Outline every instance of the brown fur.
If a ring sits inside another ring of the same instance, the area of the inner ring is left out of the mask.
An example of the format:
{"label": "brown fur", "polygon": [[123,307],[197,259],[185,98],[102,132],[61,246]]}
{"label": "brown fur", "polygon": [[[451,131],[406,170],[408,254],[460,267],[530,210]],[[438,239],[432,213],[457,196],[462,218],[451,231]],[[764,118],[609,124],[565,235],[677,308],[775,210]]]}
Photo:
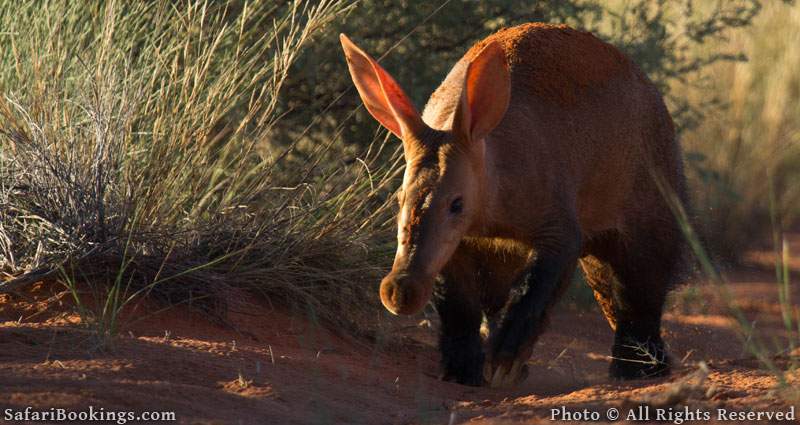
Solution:
{"label": "brown fur", "polygon": [[[381,295],[385,305],[393,311],[407,313],[418,311],[429,296],[432,274],[444,275],[443,332],[456,335],[463,331],[446,322],[445,315],[471,329],[475,326],[473,305],[480,300],[480,308],[488,317],[506,308],[508,313],[490,353],[493,366],[529,355],[537,335],[542,331],[546,312],[566,286],[580,256],[585,275],[611,327],[617,331],[613,355],[630,355],[630,340],[661,351],[660,318],[665,295],[675,282],[681,265],[682,233],[653,177],[657,177],[684,202],[686,194],[681,155],[670,116],[657,89],[636,66],[615,48],[586,33],[564,26],[528,24],[499,31],[473,46],[459,61],[431,97],[419,120],[413,116],[404,127],[417,129],[403,137],[407,162],[399,237],[400,245],[392,273],[382,282]],[[611,373],[629,377],[639,373],[661,373],[667,369],[614,364]],[[445,361],[445,369],[473,368],[484,360],[474,351],[467,360],[453,357]],[[456,217],[446,212],[453,198],[464,199],[464,213]],[[514,282],[522,285],[522,298],[508,302],[509,290]],[[470,136],[470,129],[487,127],[483,119],[491,121],[491,132]],[[464,337],[446,337],[441,344],[452,349],[454,342],[475,339]],[[455,379],[473,384],[474,376],[468,374]],[[521,317],[534,317],[535,324],[520,323]],[[498,65],[496,55],[504,56],[505,66]],[[402,99],[402,93],[392,92],[390,97]],[[492,119],[503,111],[499,124]],[[414,108],[400,104],[400,111]],[[503,104],[503,92],[511,93]],[[381,95],[366,94],[380,101]]]}
{"label": "brown fur", "polygon": [[[565,209],[576,210],[584,237],[613,229],[629,235],[634,221],[628,217],[670,214],[646,169],[652,167],[665,176],[674,189],[682,193],[684,187],[679,147],[676,142],[672,122],[658,92],[636,67],[615,48],[586,33],[569,28],[535,23],[503,30],[476,44],[461,61],[467,61],[489,41],[498,40],[505,48],[512,76],[511,105],[505,119],[486,141],[489,198],[474,226],[475,236],[502,237],[513,240],[529,241],[536,225],[547,220],[545,215]],[[452,125],[452,116],[460,89],[452,73],[432,96],[422,116],[431,127],[446,128]]]}
{"label": "brown fur", "polygon": [[565,104],[574,103],[586,88],[603,85],[612,78],[629,70],[631,65],[629,60],[615,48],[594,37],[591,33],[579,31],[564,25],[551,25],[539,23],[531,23],[501,30],[474,45],[465,55],[464,59],[469,61],[490,42],[497,41],[504,47],[511,73],[526,76],[520,83],[524,83],[529,92],[547,100]]}

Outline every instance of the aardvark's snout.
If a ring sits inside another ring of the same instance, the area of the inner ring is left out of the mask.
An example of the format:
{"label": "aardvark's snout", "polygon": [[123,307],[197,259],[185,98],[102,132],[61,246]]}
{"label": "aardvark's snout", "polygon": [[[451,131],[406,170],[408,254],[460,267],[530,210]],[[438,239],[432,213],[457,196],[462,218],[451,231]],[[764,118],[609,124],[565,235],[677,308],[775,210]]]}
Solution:
{"label": "aardvark's snout", "polygon": [[383,305],[392,313],[397,315],[401,314],[406,315],[414,314],[422,310],[425,305],[430,299],[432,294],[435,277],[418,278],[404,272],[397,272],[393,271],[382,280],[380,287],[380,295]]}

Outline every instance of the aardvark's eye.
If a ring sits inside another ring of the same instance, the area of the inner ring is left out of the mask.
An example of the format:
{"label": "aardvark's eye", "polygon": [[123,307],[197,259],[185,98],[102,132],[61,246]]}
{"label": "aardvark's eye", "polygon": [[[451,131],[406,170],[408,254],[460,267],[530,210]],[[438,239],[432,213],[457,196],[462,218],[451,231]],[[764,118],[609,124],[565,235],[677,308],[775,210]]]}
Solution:
{"label": "aardvark's eye", "polygon": [[450,213],[453,214],[460,214],[463,210],[463,201],[462,197],[457,197],[457,198],[453,200],[450,206]]}

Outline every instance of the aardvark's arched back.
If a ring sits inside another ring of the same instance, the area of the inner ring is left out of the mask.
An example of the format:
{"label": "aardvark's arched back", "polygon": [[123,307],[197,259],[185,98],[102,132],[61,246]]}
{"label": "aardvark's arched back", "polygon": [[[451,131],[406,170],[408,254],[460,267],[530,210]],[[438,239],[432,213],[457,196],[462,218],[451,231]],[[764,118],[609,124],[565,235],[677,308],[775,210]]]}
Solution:
{"label": "aardvark's arched back", "polygon": [[[381,300],[395,314],[415,314],[433,297],[442,322],[440,345],[445,379],[473,385],[510,383],[525,377],[526,364],[549,310],[580,263],[615,336],[610,374],[624,378],[663,375],[670,367],[659,332],[663,300],[680,272],[682,243],[680,229],[654,179],[661,181],[682,200],[686,199],[680,148],[676,141],[672,121],[656,88],[624,54],[588,33],[561,26],[530,24],[502,30],[473,46],[453,68],[420,114],[395,80],[373,59],[343,35],[342,42],[354,82],[371,115],[403,141],[407,169],[399,192],[398,247],[393,267],[381,284]],[[488,318],[490,333],[484,349],[479,331],[483,317]],[[520,295],[509,300],[510,287],[518,286]]]}

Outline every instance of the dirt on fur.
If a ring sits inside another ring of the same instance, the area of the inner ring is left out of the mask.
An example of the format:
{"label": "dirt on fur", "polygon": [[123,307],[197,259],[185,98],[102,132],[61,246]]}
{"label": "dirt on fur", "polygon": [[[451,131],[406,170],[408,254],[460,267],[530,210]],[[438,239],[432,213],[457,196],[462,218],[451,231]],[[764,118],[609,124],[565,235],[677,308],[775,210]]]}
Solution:
{"label": "dirt on fur", "polygon": [[[788,372],[784,383],[746,348],[755,340],[741,337],[719,290],[710,283],[696,282],[674,294],[664,321],[665,338],[676,364],[669,378],[623,382],[606,377],[613,334],[596,306],[565,298],[529,360],[530,376],[519,387],[503,389],[474,388],[438,381],[435,314],[403,319],[376,312],[376,330],[371,338],[349,336],[325,327],[303,313],[273,310],[262,303],[239,296],[222,324],[188,308],[176,307],[160,313],[142,306],[131,314],[147,318],[128,325],[110,344],[102,347],[68,306],[69,296],[57,285],[36,284],[23,294],[0,296],[0,418],[9,411],[64,409],[145,412],[174,412],[178,423],[215,424],[353,423],[376,424],[493,424],[542,423],[565,419],[569,422],[605,422],[612,407],[620,413],[619,422],[644,422],[660,419],[672,424],[708,412],[711,422],[721,421],[717,409],[740,412],[791,412],[798,409],[800,351],[788,349],[790,337],[798,342],[798,330],[788,331],[782,320],[772,254],[767,250],[750,253],[746,267],[728,272],[730,294],[770,351],[764,357],[775,367]],[[800,252],[800,234],[791,239],[792,252]],[[800,290],[791,294],[795,310],[800,303]],[[800,266],[797,261],[789,265],[796,276]],[[762,418],[761,423],[783,422]]]}

